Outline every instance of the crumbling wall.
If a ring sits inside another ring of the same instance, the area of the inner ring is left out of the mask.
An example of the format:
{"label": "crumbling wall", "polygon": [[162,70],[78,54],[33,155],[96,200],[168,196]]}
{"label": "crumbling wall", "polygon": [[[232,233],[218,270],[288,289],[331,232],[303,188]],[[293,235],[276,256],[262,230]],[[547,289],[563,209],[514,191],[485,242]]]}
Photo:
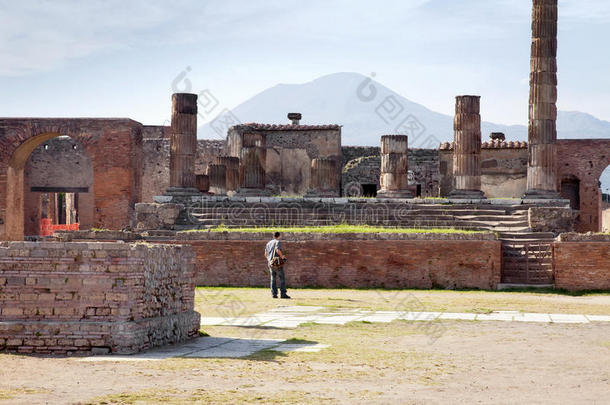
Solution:
{"label": "crumbling wall", "polygon": [[[143,187],[142,198],[142,202],[153,202],[153,196],[164,194],[169,185],[169,170],[170,152],[169,127],[144,127],[143,154],[143,176],[142,181]],[[195,162],[195,174],[204,174],[208,164],[213,163],[214,158],[226,154],[226,142],[223,140],[198,140],[197,145],[197,154]]]}
{"label": "crumbling wall", "polygon": [[[528,157],[527,148],[522,142],[512,147],[483,147],[481,151],[481,188],[487,198],[521,198],[525,192],[527,184],[527,161]],[[446,196],[454,189],[453,166],[453,149],[440,149],[440,196]]]}
{"label": "crumbling wall", "polygon": [[156,346],[175,343],[197,336],[199,328],[199,314],[194,311],[193,250],[187,246],[91,242],[87,243],[70,242],[2,242],[0,249],[0,349],[25,353],[59,354],[116,352],[121,353],[134,353]]}
{"label": "crumbling wall", "polygon": [[[379,147],[345,147],[341,150],[346,153],[348,157],[359,156],[344,163],[342,171],[342,185],[343,195],[348,196],[362,195],[362,184],[376,184],[378,190],[380,186],[380,167],[381,161]],[[409,149],[408,153],[409,165],[409,184],[415,196],[419,187],[421,197],[438,197],[442,178],[440,170],[439,152],[435,149]],[[374,155],[366,155],[366,153],[377,153]]]}
{"label": "crumbling wall", "polygon": [[601,209],[601,191],[599,185],[599,179],[604,171],[610,164],[610,140],[600,139],[580,139],[576,140],[557,140],[558,166],[558,181],[569,179],[578,179],[579,183],[580,217],[575,229],[579,232],[599,232],[601,228],[601,220],[602,214]]}

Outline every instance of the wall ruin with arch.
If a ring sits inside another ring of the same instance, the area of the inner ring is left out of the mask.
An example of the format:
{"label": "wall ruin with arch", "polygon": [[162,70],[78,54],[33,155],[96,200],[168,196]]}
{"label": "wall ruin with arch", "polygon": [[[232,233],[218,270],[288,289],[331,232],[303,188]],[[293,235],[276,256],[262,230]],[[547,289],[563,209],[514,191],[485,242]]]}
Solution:
{"label": "wall ruin with arch", "polygon": [[24,235],[24,225],[26,174],[26,165],[33,151],[44,143],[60,136],[69,136],[81,145],[91,161],[93,169],[93,204],[92,227],[119,229],[130,224],[135,203],[141,200],[142,160],[142,125],[130,119],[65,119],[9,118],[0,120],[0,239],[22,240]]}

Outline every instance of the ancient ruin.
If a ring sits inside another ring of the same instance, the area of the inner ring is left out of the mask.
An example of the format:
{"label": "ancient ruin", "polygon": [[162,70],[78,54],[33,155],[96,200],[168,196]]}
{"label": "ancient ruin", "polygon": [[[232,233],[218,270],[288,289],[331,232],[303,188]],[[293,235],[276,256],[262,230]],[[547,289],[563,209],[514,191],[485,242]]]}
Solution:
{"label": "ancient ruin", "polygon": [[[444,230],[476,230],[482,233],[402,236],[308,234],[287,236],[287,243],[299,247],[293,258],[292,285],[330,287],[500,288],[507,285],[560,287],[570,290],[606,288],[610,272],[607,261],[610,245],[604,235],[577,235],[609,228],[601,208],[610,201],[599,189],[600,174],[610,165],[610,140],[586,139],[557,140],[557,0],[533,0],[528,141],[506,141],[505,134],[492,132],[488,141],[482,142],[479,96],[457,96],[455,105],[454,140],[429,149],[409,149],[409,136],[402,134],[380,135],[380,148],[342,145],[342,127],[337,124],[307,125],[302,113],[289,112],[287,124],[247,123],[230,126],[224,140],[197,140],[198,95],[186,93],[172,94],[170,126],[149,126],[127,119],[48,118],[0,118],[0,241],[0,285],[2,289],[0,321],[0,344],[10,350],[41,353],[70,353],[78,351],[132,352],[193,337],[200,321],[192,306],[194,285],[262,285],[267,274],[254,274],[261,258],[259,246],[265,235],[227,232],[187,232],[241,227],[355,225]],[[572,271],[568,265],[572,256],[595,264],[596,270],[588,273],[584,263]],[[218,245],[229,246],[234,259],[229,263]],[[61,321],[57,336],[51,336],[50,325]],[[91,326],[87,334],[77,328],[78,323]]]}
{"label": "ancient ruin", "polygon": [[557,0],[533,0],[532,23],[531,68],[530,78],[528,147],[528,168],[526,198],[558,198],[557,169],[557,148],[556,144],[557,136],[556,122],[557,118],[557,27],[558,13]]}
{"label": "ancient ruin", "polygon": [[455,189],[449,195],[454,198],[477,199],[483,198],[484,194],[481,190],[481,137],[480,96],[458,96],[456,99],[456,111],[454,121],[454,128],[455,134],[454,143],[453,172],[455,179]]}

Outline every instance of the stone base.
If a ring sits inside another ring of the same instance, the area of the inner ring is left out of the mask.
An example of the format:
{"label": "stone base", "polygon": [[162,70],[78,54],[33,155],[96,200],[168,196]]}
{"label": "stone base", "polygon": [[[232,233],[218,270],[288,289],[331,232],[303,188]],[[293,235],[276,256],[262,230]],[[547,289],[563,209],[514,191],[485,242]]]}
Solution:
{"label": "stone base", "polygon": [[542,199],[557,200],[561,199],[559,193],[555,191],[541,190],[526,190],[526,191],[523,197],[524,200],[540,200]]}
{"label": "stone base", "polygon": [[479,190],[454,190],[449,193],[448,197],[451,199],[466,199],[471,200],[482,199],[486,199],[485,193]]}
{"label": "stone base", "polygon": [[338,192],[330,191],[308,190],[306,194],[303,196],[306,198],[336,198],[340,197]]}
{"label": "stone base", "polygon": [[414,198],[414,194],[411,191],[407,190],[380,190],[377,194],[377,198],[394,198],[407,199]]}
{"label": "stone base", "polygon": [[173,196],[200,195],[201,193],[198,189],[194,188],[186,188],[170,187],[166,189],[165,195]]}
{"label": "stone base", "polygon": [[200,327],[200,313],[192,311],[135,321],[112,321],[108,322],[83,320],[75,321],[29,320],[21,320],[6,322],[0,322],[0,350],[23,353],[74,355],[79,354],[104,354],[108,353],[127,354],[134,354],[154,347],[179,343],[197,337]]}
{"label": "stone base", "polygon": [[235,192],[235,196],[238,197],[252,197],[271,196],[271,190],[267,189],[263,189],[241,188]]}

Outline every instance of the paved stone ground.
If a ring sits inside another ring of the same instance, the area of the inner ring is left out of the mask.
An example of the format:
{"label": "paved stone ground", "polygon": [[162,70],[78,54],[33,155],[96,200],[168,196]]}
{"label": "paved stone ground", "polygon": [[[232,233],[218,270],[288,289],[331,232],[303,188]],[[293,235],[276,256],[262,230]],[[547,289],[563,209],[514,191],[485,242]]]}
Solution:
{"label": "paved stone ground", "polygon": [[[499,311],[486,314],[464,313],[377,311],[354,309],[330,312],[328,308],[312,306],[287,306],[246,317],[203,317],[201,326],[224,326],[249,327],[256,331],[264,328],[291,329],[305,323],[344,325],[349,322],[389,323],[398,320],[429,322],[440,320],[490,321],[515,322],[560,323],[583,324],[598,322],[610,322],[610,315],[551,314],[535,313],[522,313],[518,311]],[[81,361],[142,361],[161,360],[178,357],[189,358],[238,358],[245,357],[262,350],[272,350],[282,352],[300,351],[313,352],[319,351],[329,346],[321,343],[299,343],[283,340],[271,339],[216,337],[201,337],[187,343],[155,349],[140,354],[124,356],[115,355],[84,357]]]}
{"label": "paved stone ground", "polygon": [[88,362],[95,361],[142,361],[161,360],[178,357],[189,358],[236,358],[245,357],[262,350],[271,350],[281,352],[291,352],[295,351],[308,352],[316,352],[329,346],[315,343],[292,343],[289,341],[273,339],[255,339],[212,337],[201,337],[187,343],[176,345],[167,346],[162,348],[153,349],[144,353],[132,355],[111,355],[86,357],[80,360]]}
{"label": "paved stone ground", "polygon": [[354,309],[335,312],[329,312],[327,308],[308,306],[288,306],[274,309],[270,311],[246,317],[203,317],[201,326],[235,326],[250,327],[295,328],[304,323],[331,324],[343,325],[348,322],[361,321],[374,323],[379,322],[389,323],[395,320],[420,321],[449,320],[490,321],[506,321],[556,323],[575,323],[610,322],[610,315],[551,314],[537,313],[522,313],[518,311],[498,311],[485,314],[461,313],[421,312],[395,311],[375,311]]}

